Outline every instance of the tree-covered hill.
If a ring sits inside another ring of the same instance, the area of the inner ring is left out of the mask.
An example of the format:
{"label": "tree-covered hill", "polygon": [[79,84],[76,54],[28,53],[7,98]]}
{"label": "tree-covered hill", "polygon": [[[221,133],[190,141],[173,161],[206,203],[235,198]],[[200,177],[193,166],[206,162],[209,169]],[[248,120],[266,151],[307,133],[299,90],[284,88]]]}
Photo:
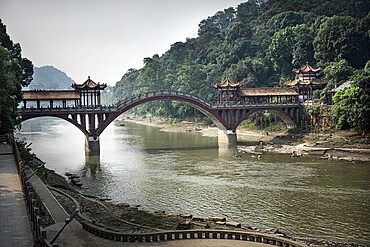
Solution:
{"label": "tree-covered hill", "polygon": [[[165,89],[187,92],[211,102],[215,100],[215,92],[210,86],[226,78],[236,82],[241,82],[244,87],[283,86],[285,81],[294,78],[293,68],[300,67],[308,62],[311,66],[320,67],[331,72],[326,75],[325,80],[332,82],[327,85],[332,88],[336,79],[343,71],[352,71],[343,79],[347,79],[359,70],[363,70],[370,56],[370,38],[369,34],[370,24],[370,6],[367,1],[343,0],[309,0],[305,1],[291,0],[250,0],[239,5],[237,9],[229,8],[219,12],[199,23],[198,36],[194,38],[189,38],[184,42],[177,42],[171,45],[170,49],[161,56],[156,54],[151,57],[143,58],[144,66],[140,69],[130,69],[114,87],[114,97],[117,102],[126,96],[141,92]],[[155,115],[168,116],[179,118],[194,116],[194,112],[191,107],[177,102],[154,102],[139,106],[135,109],[137,113],[150,113]],[[327,89],[322,93],[324,98]]]}
{"label": "tree-covered hill", "polygon": [[71,85],[75,82],[63,72],[59,70],[54,67],[49,65],[50,66],[35,67],[34,70],[33,80],[27,88],[28,89],[51,89],[56,90],[61,89],[71,89]]}

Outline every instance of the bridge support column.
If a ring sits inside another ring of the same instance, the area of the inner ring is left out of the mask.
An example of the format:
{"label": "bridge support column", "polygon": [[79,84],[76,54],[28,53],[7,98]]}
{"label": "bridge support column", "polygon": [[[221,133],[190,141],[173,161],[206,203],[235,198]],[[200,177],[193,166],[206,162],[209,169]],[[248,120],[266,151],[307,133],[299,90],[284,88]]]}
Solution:
{"label": "bridge support column", "polygon": [[233,148],[237,147],[237,136],[236,132],[232,132],[231,130],[222,130],[220,129],[218,133],[218,145],[219,149],[226,149]]}
{"label": "bridge support column", "polygon": [[99,155],[100,153],[100,143],[99,138],[98,136],[95,140],[93,137],[89,136],[90,137],[86,137],[85,142],[85,152],[90,154],[91,155]]}

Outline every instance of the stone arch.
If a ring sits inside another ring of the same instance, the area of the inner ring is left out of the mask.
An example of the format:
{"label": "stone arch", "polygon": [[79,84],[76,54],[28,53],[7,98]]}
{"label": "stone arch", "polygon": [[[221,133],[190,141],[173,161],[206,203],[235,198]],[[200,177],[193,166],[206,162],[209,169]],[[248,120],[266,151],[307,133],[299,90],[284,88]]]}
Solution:
{"label": "stone arch", "polygon": [[85,128],[72,118],[71,118],[68,116],[72,114],[69,114],[65,115],[49,114],[44,114],[41,116],[34,115],[26,116],[27,117],[23,116],[21,119],[21,122],[25,122],[24,121],[36,118],[49,117],[53,117],[64,120],[70,123],[75,126],[80,130],[82,131],[82,132],[85,136],[89,136],[89,134],[87,130]]}
{"label": "stone arch", "polygon": [[170,100],[182,102],[186,103],[191,106],[203,113],[205,116],[209,117],[214,124],[220,129],[226,129],[225,123],[222,118],[217,115],[217,109],[213,109],[211,105],[200,99],[187,94],[180,93],[174,92],[158,92],[154,93],[148,93],[138,96],[134,96],[124,100],[118,104],[118,114],[110,114],[104,123],[101,127],[97,132],[99,136],[109,124],[122,114],[139,105],[149,102],[153,101]]}
{"label": "stone arch", "polygon": [[281,108],[283,109],[260,108],[255,108],[257,109],[248,109],[244,117],[240,119],[235,127],[235,128],[240,125],[243,121],[247,119],[252,115],[258,112],[266,111],[274,113],[282,120],[289,130],[290,129],[296,127],[296,124],[289,113],[290,109]]}

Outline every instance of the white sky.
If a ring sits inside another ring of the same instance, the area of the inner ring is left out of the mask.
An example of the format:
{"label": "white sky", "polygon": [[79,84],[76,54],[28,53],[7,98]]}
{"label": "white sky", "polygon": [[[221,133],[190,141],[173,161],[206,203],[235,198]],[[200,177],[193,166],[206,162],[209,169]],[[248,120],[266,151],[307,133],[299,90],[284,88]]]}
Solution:
{"label": "white sky", "polygon": [[142,69],[144,57],[151,57],[155,54],[161,55],[168,50],[173,43],[197,36],[198,24],[203,20],[219,11],[229,7],[235,7],[248,0],[0,0],[0,18],[7,27],[7,31],[14,43],[20,43],[22,48],[22,55],[32,61],[36,67],[51,65],[64,72],[78,83],[83,83],[89,75],[93,81],[114,85],[129,68]]}

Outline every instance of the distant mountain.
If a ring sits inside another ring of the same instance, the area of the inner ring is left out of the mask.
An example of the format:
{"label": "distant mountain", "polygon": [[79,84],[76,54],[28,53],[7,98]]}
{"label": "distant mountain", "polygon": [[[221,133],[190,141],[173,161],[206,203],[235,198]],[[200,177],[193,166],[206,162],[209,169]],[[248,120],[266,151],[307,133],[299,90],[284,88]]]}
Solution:
{"label": "distant mountain", "polygon": [[34,69],[34,73],[32,82],[30,84],[27,88],[28,89],[52,89],[56,90],[61,89],[59,90],[66,89],[71,89],[71,85],[76,82],[69,77],[68,77],[66,73],[59,70],[52,66],[48,65],[49,66],[35,67]]}

